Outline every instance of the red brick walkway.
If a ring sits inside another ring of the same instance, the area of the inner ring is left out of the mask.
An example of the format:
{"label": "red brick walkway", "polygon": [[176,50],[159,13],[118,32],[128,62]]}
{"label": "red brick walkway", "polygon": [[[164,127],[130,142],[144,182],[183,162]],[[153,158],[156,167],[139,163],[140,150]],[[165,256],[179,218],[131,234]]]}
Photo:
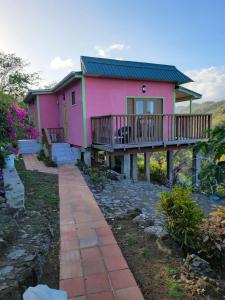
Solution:
{"label": "red brick walkway", "polygon": [[31,171],[37,170],[37,171],[45,173],[58,174],[58,170],[57,168],[47,167],[43,164],[43,162],[38,160],[36,156],[37,155],[28,154],[24,154],[23,157],[24,163],[27,170],[33,170]]}
{"label": "red brick walkway", "polygon": [[60,269],[60,288],[68,292],[70,299],[89,300],[109,300],[113,299],[122,300],[137,300],[144,299],[138,287],[135,280],[126,263],[109,226],[105,220],[93,196],[78,169],[72,166],[61,166],[59,170],[60,213],[61,246]]}
{"label": "red brick walkway", "polygon": [[[68,292],[69,300],[110,300],[114,299],[121,300],[142,300],[144,299],[113,235],[110,227],[105,220],[92,194],[86,184],[78,168],[71,166],[61,166],[58,168],[59,180],[60,208],[60,234],[61,238],[60,257],[60,289]],[[30,162],[34,169],[38,168],[32,156],[33,163]],[[25,162],[26,166],[30,164]]]}

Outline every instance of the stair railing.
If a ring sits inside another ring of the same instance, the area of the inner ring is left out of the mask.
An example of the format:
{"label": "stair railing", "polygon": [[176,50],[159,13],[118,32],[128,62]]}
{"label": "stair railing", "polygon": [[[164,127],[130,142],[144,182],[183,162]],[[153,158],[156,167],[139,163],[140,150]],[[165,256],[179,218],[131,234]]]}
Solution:
{"label": "stair railing", "polygon": [[46,150],[47,150],[49,158],[50,158],[51,161],[52,159],[52,144],[50,136],[47,128],[43,128],[42,131],[42,143]]}

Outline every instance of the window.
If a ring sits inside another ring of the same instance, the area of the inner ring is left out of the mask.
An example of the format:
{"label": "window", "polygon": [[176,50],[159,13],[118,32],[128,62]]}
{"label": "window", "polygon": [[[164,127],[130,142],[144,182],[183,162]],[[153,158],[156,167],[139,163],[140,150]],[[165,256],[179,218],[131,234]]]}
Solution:
{"label": "window", "polygon": [[154,112],[154,102],[152,100],[148,100],[147,103],[147,114],[153,114]]}
{"label": "window", "polygon": [[76,105],[76,102],[75,91],[72,91],[71,96],[71,100],[72,106]]}
{"label": "window", "polygon": [[136,114],[144,114],[144,101],[142,100],[136,100]]}

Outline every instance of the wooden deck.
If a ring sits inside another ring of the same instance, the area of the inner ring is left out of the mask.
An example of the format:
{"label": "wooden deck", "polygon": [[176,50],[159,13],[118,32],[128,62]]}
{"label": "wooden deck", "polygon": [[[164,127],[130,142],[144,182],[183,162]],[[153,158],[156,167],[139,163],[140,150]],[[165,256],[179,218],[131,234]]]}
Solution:
{"label": "wooden deck", "polygon": [[135,149],[159,147],[186,146],[209,138],[209,129],[211,129],[212,119],[211,114],[175,114],[151,115],[112,115],[93,117],[91,118],[92,136],[92,146],[98,150],[113,151],[124,149]]}

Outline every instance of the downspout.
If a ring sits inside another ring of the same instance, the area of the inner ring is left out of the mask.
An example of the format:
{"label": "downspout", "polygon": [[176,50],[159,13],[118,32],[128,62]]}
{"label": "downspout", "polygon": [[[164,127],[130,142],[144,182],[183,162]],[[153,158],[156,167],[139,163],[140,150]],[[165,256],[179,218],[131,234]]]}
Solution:
{"label": "downspout", "polygon": [[190,114],[192,114],[192,100],[190,100]]}
{"label": "downspout", "polygon": [[38,124],[39,140],[41,143],[41,133],[42,135],[41,128],[41,123],[40,108],[40,97],[38,94],[36,97],[37,112]]}
{"label": "downspout", "polygon": [[82,90],[82,105],[83,121],[83,147],[86,148],[87,148],[87,123],[86,106],[86,102],[85,85],[85,78],[82,74],[81,78]]}

